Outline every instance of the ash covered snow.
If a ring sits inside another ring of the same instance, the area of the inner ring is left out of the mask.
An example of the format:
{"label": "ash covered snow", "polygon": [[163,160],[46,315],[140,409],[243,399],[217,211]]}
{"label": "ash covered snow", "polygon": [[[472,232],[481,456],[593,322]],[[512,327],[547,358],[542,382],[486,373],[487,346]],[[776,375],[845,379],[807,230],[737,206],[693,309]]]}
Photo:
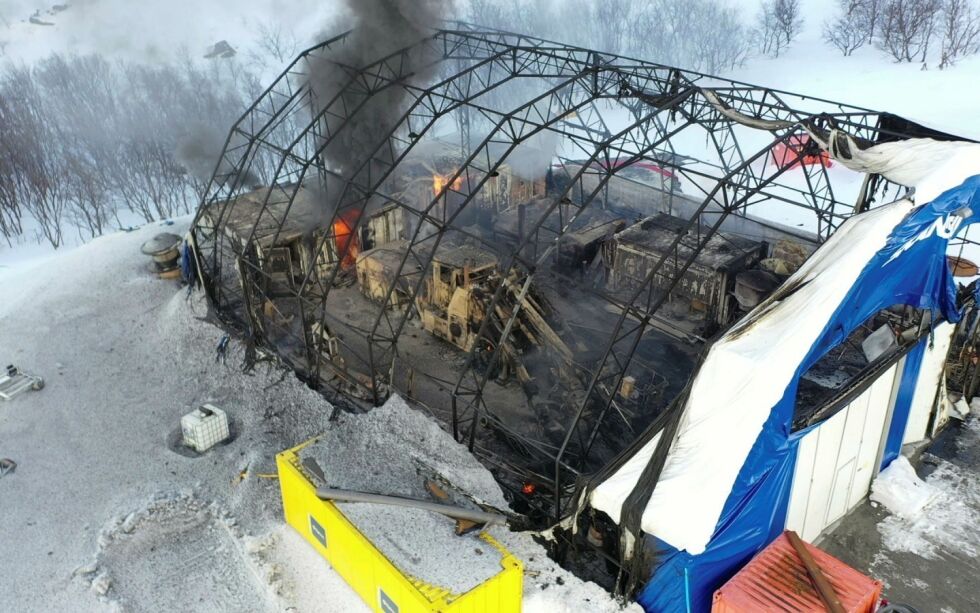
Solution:
{"label": "ash covered snow", "polygon": [[473,533],[457,537],[454,533],[454,522],[449,518],[424,510],[363,503],[340,504],[341,510],[378,548],[395,566],[408,575],[458,594],[466,593],[502,570],[502,553]]}
{"label": "ash covered snow", "polygon": [[[300,458],[314,458],[324,471],[329,487],[382,494],[421,497],[426,495],[424,481],[426,475],[436,474],[485,504],[504,509],[507,504],[497,483],[488,472],[463,445],[459,444],[433,421],[410,407],[400,397],[394,396],[383,405],[364,415],[343,414],[334,422],[328,424],[316,442],[300,451]],[[359,449],[357,465],[351,463],[351,449]]]}
{"label": "ash covered snow", "polygon": [[[332,450],[347,455],[345,471],[365,466],[365,441],[383,437],[389,476],[413,474],[420,461],[478,499],[502,507],[503,498],[491,475],[424,414],[394,403],[376,412],[328,421],[333,407],[289,373],[266,363],[247,375],[240,370],[245,349],[232,339],[225,362],[215,362],[215,349],[224,332],[210,323],[202,294],[151,276],[139,245],[161,231],[184,233],[190,221],[184,217],[173,226],[149,225],[134,232],[113,234],[37,262],[0,269],[0,360],[46,378],[46,388],[0,404],[0,456],[18,461],[17,470],[0,480],[0,575],[4,576],[0,611],[99,611],[107,609],[204,611],[283,610],[344,612],[369,610],[321,557],[283,522],[278,482],[257,475],[275,472],[274,454],[331,430],[361,437]],[[495,527],[489,532],[525,563],[525,610],[620,611],[609,593],[562,570],[530,536]],[[182,415],[207,401],[227,410],[238,435],[198,458],[176,453],[167,445]],[[408,513],[391,508],[387,536],[415,532],[406,552],[423,560],[438,554],[420,523]],[[490,547],[476,540],[490,561]],[[339,471],[337,485],[347,485]]]}
{"label": "ash covered snow", "polygon": [[[430,499],[424,484],[426,475],[439,477],[478,499],[503,509],[507,506],[498,485],[472,455],[433,422],[408,406],[399,397],[392,397],[385,405],[363,415],[342,415],[316,442],[299,451],[303,461],[314,460],[325,475],[327,487],[373,493]],[[457,594],[465,593],[501,571],[502,554],[474,533],[459,536],[455,535],[455,521],[443,515],[423,510],[368,503],[339,503],[339,508],[385,555],[394,565],[409,575]],[[357,462],[351,462],[351,449],[357,449]]]}

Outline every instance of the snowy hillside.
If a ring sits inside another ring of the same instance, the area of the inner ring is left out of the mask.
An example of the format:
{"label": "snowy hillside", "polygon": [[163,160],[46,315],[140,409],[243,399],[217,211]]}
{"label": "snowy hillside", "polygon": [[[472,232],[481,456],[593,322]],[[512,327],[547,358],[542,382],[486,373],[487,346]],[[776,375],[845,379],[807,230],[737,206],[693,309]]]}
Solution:
{"label": "snowy hillside", "polygon": [[[223,0],[204,3],[187,0],[130,3],[123,0],[86,0],[66,3],[68,10],[53,12],[54,0],[5,0],[0,7],[0,58],[33,61],[54,52],[97,53],[120,59],[152,61],[172,60],[186,53],[196,59],[217,41],[225,40],[238,51],[255,50],[263,30],[277,32],[298,46],[306,46],[336,29],[339,2],[260,0],[245,3]],[[756,84],[891,112],[970,137],[980,138],[980,120],[972,111],[975,106],[969,94],[980,74],[980,55],[969,58],[942,72],[933,66],[923,71],[919,63],[897,64],[882,51],[866,46],[846,58],[821,39],[822,25],[836,13],[836,3],[819,0],[802,0],[803,32],[779,58],[751,57],[744,67],[723,75]],[[731,0],[728,4],[737,8],[746,25],[754,25],[759,0]],[[53,25],[38,25],[30,20],[37,10],[38,20]],[[457,0],[456,7],[466,7],[466,0]],[[466,13],[458,9],[454,17]]]}
{"label": "snowy hillside", "polygon": [[[138,610],[284,610],[343,612],[366,610],[360,599],[283,520],[277,480],[260,476],[275,472],[274,455],[332,427],[330,405],[284,370],[260,365],[251,376],[241,373],[243,347],[233,340],[225,362],[215,362],[215,348],[223,333],[209,322],[201,293],[190,295],[175,282],[158,280],[148,272],[149,259],[139,253],[140,244],[162,230],[184,232],[188,218],[170,227],[153,224],[131,233],[116,233],[42,262],[0,272],[0,352],[4,361],[46,378],[46,388],[0,404],[0,456],[16,460],[16,470],[0,479],[0,561],[5,587],[0,594],[0,611],[95,611],[107,602]],[[493,534],[525,563],[525,611],[620,610],[606,592],[559,569],[529,536],[497,529]],[[423,414],[396,404],[364,416],[343,415],[339,420],[360,420],[388,441],[391,457],[411,464],[414,454],[407,432],[423,432],[429,454],[465,458],[445,471],[468,471],[468,479],[497,487],[489,473]],[[206,401],[228,410],[236,438],[198,458],[174,451],[180,416]],[[347,461],[357,465],[362,447],[349,448]],[[500,489],[483,495],[500,501]]]}
{"label": "snowy hillside", "polygon": [[[281,29],[286,36],[305,47],[329,24],[336,10],[330,3],[313,0],[257,0],[244,3],[231,0],[214,0],[204,3],[191,0],[171,0],[167,2],[129,2],[125,0],[86,0],[62,2],[55,0],[5,0],[0,7],[0,43],[6,43],[4,55],[13,60],[33,61],[54,53],[98,53],[118,59],[153,61],[172,61],[185,52],[194,58],[201,57],[207,48],[224,39],[235,49],[246,49],[253,46],[263,27],[273,30]],[[63,11],[55,6],[67,6]]]}
{"label": "snowy hillside", "polygon": [[[925,71],[919,63],[896,63],[882,51],[866,45],[847,57],[821,39],[823,23],[835,13],[835,3],[812,0],[803,0],[804,30],[779,58],[754,57],[744,67],[725,75],[742,81],[896,114],[950,133],[974,139],[980,139],[980,120],[973,95],[980,72],[980,56],[970,57],[943,71],[931,66]],[[739,2],[753,10],[757,2]]]}
{"label": "snowy hillside", "polygon": [[[0,66],[35,61],[55,53],[100,54],[110,60],[133,62],[178,62],[188,58],[201,65],[216,69],[223,58],[203,59],[207,51],[223,40],[237,52],[233,60],[259,76],[260,86],[273,78],[282,64],[302,48],[342,28],[343,3],[338,0],[325,2],[263,0],[242,4],[225,0],[203,3],[188,1],[127,3],[122,0],[89,0],[57,5],[50,0],[6,0],[0,4]],[[782,90],[895,113],[954,134],[980,139],[980,125],[970,93],[980,72],[980,56],[967,57],[948,70],[923,69],[919,63],[896,64],[885,52],[867,45],[846,58],[822,39],[823,24],[836,14],[836,3],[802,0],[803,32],[776,59],[761,56],[753,49],[745,66],[721,75]],[[0,268],[52,251],[27,218],[13,250],[0,239]],[[745,26],[754,26],[760,0],[732,0]],[[119,222],[110,224],[112,228],[140,224],[143,220],[119,206]],[[86,240],[70,230],[65,232],[66,248]],[[452,17],[466,17],[468,2],[460,0]],[[861,178],[855,174],[851,179],[856,191]],[[608,123],[615,128],[620,118],[608,117]],[[778,222],[794,224],[794,219],[773,218]],[[243,105],[255,92],[245,92]],[[648,57],[653,61],[668,61],[664,58]],[[224,135],[225,126],[214,132]]]}

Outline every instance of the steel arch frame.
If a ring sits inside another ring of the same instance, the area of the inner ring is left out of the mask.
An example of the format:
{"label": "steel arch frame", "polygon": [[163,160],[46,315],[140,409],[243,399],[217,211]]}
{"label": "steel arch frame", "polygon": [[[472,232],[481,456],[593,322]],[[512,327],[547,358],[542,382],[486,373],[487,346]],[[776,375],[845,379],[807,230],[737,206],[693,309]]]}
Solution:
{"label": "steel arch frame", "polygon": [[[234,124],[205,192],[192,228],[203,286],[224,323],[245,328],[255,342],[276,353],[261,316],[253,316],[245,288],[239,292],[228,276],[249,279],[265,274],[257,255],[257,233],[271,228],[274,245],[311,170],[341,186],[325,227],[331,227],[348,211],[359,211],[350,232],[359,231],[372,198],[382,198],[418,221],[394,276],[411,279],[410,302],[417,298],[438,246],[448,233],[459,233],[484,244],[487,240],[453,224],[514,150],[533,135],[547,131],[561,136],[582,150],[586,161],[572,173],[564,161],[559,168],[567,182],[508,255],[503,270],[522,270],[524,293],[578,217],[602,200],[603,189],[622,168],[641,160],[655,163],[700,187],[702,203],[686,221],[685,230],[694,234],[696,247],[689,257],[679,258],[680,235],[627,299],[603,296],[620,314],[597,363],[585,369],[589,383],[557,450],[538,449],[552,460],[550,516],[558,520],[567,510],[573,478],[585,467],[585,460],[567,461],[574,439],[587,457],[610,409],[613,396],[600,392],[604,383],[617,390],[634,357],[638,344],[667,297],[653,291],[652,280],[674,257],[666,291],[677,285],[703,247],[729,216],[743,216],[762,201],[799,206],[816,216],[818,239],[826,239],[839,223],[889,186],[876,176],[857,203],[840,201],[826,167],[803,167],[804,188],[773,186],[786,167],[770,167],[774,149],[799,133],[799,122],[822,113],[857,136],[871,139],[902,136],[882,130],[874,111],[501,31],[489,31],[456,22],[436,31],[425,39],[364,66],[347,66],[336,58],[350,32],[303,51]],[[489,131],[467,150],[442,191],[417,207],[388,192],[384,185],[432,128],[455,112],[464,112],[490,126]],[[405,102],[400,117],[351,173],[343,174],[325,164],[324,154],[356,120],[363,120],[370,102],[382,91],[398,92]],[[455,437],[494,463],[476,436],[481,412],[494,419],[482,393],[501,351],[498,344],[487,366],[479,366],[474,345],[451,388],[450,427]],[[308,269],[294,292],[302,317],[305,363],[280,355],[317,387],[321,387],[321,355],[308,335],[309,323],[328,323],[327,299],[342,270],[338,263],[325,279]],[[365,336],[374,404],[383,400],[374,378],[394,356],[412,309],[390,318],[395,285],[391,284]],[[765,146],[748,149],[733,122],[715,109],[701,92],[709,87],[731,108],[753,117],[793,121],[797,128],[780,131]],[[226,224],[249,177],[267,173],[267,160],[276,160],[255,220],[244,242],[225,237]],[[711,162],[690,167],[658,152],[676,153],[672,137],[689,129],[704,130]],[[538,80],[543,91],[511,107],[486,97],[503,86],[524,80]],[[324,63],[337,66],[348,75],[347,82],[325,98],[313,90],[309,75]],[[604,99],[628,108],[635,119],[625,128],[611,134],[596,104]],[[407,58],[424,50],[434,66],[451,67],[448,77],[427,83]],[[431,214],[455,198],[455,213],[442,220]],[[520,305],[507,317],[502,339],[508,339],[520,312]],[[269,208],[272,198],[285,197],[286,206],[280,214]],[[316,241],[314,253],[336,236],[325,232]],[[492,309],[501,301],[505,286],[499,285],[489,304]],[[483,320],[476,338],[487,339],[489,322]],[[558,212],[558,231],[543,227]],[[549,235],[542,253],[537,252],[542,230]],[[352,249],[350,242],[337,256],[340,262]],[[596,178],[596,187],[585,188],[585,177]],[[422,237],[425,223],[436,230]]]}

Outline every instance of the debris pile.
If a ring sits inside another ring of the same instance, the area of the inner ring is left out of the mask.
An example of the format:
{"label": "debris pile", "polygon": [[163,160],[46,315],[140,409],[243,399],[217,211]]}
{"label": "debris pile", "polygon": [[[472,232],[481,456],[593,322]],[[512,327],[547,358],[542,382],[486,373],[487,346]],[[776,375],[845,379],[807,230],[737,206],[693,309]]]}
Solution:
{"label": "debris pile", "polygon": [[907,519],[913,519],[919,515],[925,507],[937,494],[935,489],[923,481],[917,476],[913,467],[905,456],[899,456],[884,470],[877,476],[872,485],[871,500],[881,504],[892,513]]}
{"label": "debris pile", "polygon": [[30,375],[20,371],[15,365],[8,365],[5,370],[4,374],[0,375],[0,399],[5,400],[11,400],[15,397],[30,390],[38,391],[44,387],[44,380],[40,377]]}

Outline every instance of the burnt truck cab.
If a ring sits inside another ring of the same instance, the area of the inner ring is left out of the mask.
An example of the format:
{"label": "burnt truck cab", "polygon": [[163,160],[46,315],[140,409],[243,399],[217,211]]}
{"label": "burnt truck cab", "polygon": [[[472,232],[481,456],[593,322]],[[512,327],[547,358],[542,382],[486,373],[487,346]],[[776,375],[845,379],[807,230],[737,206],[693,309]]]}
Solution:
{"label": "burnt truck cab", "polygon": [[434,256],[430,276],[426,279],[418,304],[423,328],[466,351],[472,348],[484,317],[481,286],[497,271],[498,260],[493,253],[473,247],[463,246],[440,251]]}

